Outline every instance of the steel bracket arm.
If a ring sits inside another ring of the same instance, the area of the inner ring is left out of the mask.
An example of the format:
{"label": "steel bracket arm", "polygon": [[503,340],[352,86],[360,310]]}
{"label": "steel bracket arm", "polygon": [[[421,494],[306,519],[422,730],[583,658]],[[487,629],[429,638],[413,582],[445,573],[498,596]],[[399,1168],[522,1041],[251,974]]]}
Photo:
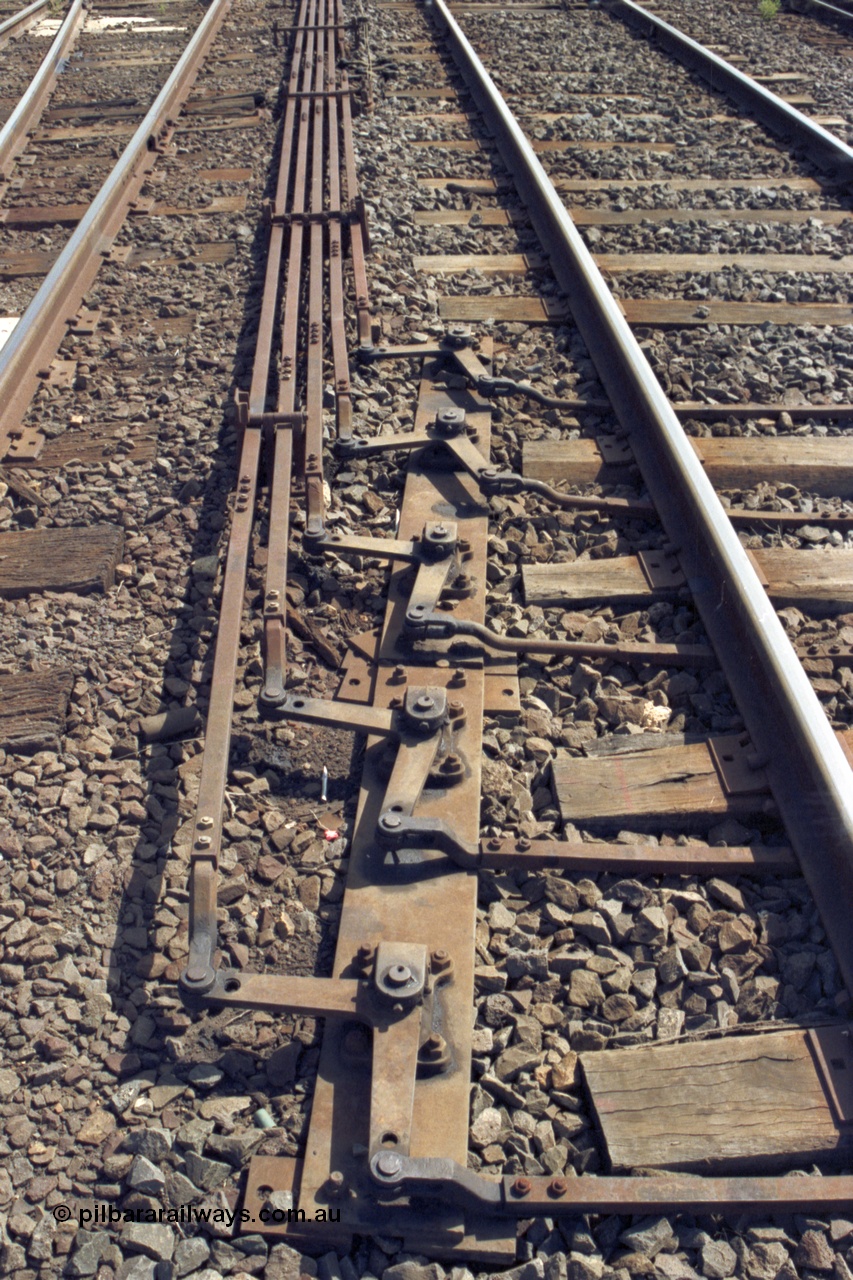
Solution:
{"label": "steel bracket arm", "polygon": [[645,1177],[627,1176],[581,1177],[506,1176],[498,1180],[489,1179],[446,1158],[412,1158],[399,1151],[378,1151],[369,1159],[370,1174],[379,1198],[394,1199],[402,1195],[444,1202],[460,1210],[502,1217],[566,1216],[600,1212],[663,1213],[679,1210],[724,1213],[777,1213],[813,1210],[819,1205],[830,1211],[850,1204],[851,1178],[841,1175],[810,1179],[775,1177],[701,1177],[673,1174]]}

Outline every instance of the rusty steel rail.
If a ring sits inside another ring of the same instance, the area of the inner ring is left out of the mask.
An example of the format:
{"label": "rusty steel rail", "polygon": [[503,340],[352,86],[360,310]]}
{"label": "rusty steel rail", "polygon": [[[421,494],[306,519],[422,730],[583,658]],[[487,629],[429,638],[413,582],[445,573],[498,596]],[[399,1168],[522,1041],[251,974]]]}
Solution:
{"label": "rusty steel rail", "polygon": [[711,86],[754,115],[784,141],[794,141],[807,149],[808,158],[844,185],[853,182],[853,149],[839,138],[724,59],[632,0],[605,0],[605,7],[611,15],[638,29],[690,69],[695,71]]}
{"label": "rusty steel rail", "polygon": [[[853,882],[853,790],[850,766],[766,593],[678,419],[559,196],[515,118],[443,0],[430,0],[428,8],[446,37],[455,60],[494,137],[572,309],[577,324],[624,429],[646,485],[683,568],[697,608],[760,757],[766,759],[771,790],[834,949],[848,993],[853,991],[853,931],[849,927],[850,887]],[[615,0],[635,11],[629,0]]]}
{"label": "rusty steel rail", "polygon": [[43,371],[47,369],[65,333],[69,316],[73,316],[108,252],[161,149],[167,143],[175,127],[175,121],[229,9],[232,0],[213,0],[175,67],[129,143],[26,310],[0,354],[0,459],[7,451],[12,434],[22,422]]}
{"label": "rusty steel rail", "polygon": [[[85,15],[84,0],[73,0],[50,47],[32,81],[7,121],[0,129],[0,196],[4,184],[9,181],[13,164],[26,145],[28,136],[36,126],[54,89],[63,61],[68,55],[75,42]],[[35,11],[43,7],[43,0],[39,0],[23,14]],[[2,43],[3,26],[0,26],[0,43]]]}
{"label": "rusty steel rail", "polygon": [[4,46],[9,40],[20,34],[36,21],[40,13],[48,7],[49,0],[35,0],[30,5],[0,22],[0,48]]}

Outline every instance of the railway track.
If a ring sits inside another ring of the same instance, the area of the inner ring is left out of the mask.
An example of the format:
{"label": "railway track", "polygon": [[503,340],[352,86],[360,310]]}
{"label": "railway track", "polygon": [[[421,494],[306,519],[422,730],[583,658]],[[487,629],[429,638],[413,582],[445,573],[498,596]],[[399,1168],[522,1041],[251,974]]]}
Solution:
{"label": "railway track", "polygon": [[[276,21],[262,59],[267,75],[286,44],[280,140],[241,287],[255,286],[232,359],[235,419],[213,451],[224,370],[203,354],[217,324],[187,329],[185,356],[159,394],[158,495],[120,487],[117,510],[131,539],[107,651],[133,640],[132,662],[109,680],[91,642],[104,620],[67,589],[108,588],[110,573],[70,584],[49,547],[35,583],[26,530],[65,533],[69,493],[99,516],[126,463],[85,476],[65,448],[60,476],[46,483],[44,448],[80,445],[77,421],[37,442],[34,423],[64,421],[76,398],[151,402],[143,379],[100,373],[96,340],[81,347],[64,300],[48,343],[77,359],[73,384],[51,395],[44,324],[32,322],[98,231],[96,197],[0,353],[17,586],[34,640],[19,657],[53,656],[43,623],[79,629],[92,655],[75,679],[71,761],[36,734],[8,738],[9,854],[28,853],[1,973],[22,1026],[7,1095],[20,1109],[22,1074],[66,1052],[42,1025],[63,985],[116,1027],[87,1045],[101,1091],[69,1134],[99,1151],[100,1169],[64,1174],[80,1204],[100,1198],[128,1213],[118,1244],[168,1264],[175,1240],[134,1231],[161,1205],[220,1213],[220,1239],[189,1232],[174,1254],[182,1275],[205,1265],[285,1276],[304,1268],[293,1248],[324,1253],[320,1274],[427,1274],[412,1254],[576,1275],[845,1273],[849,1226],[849,1010],[850,508],[847,255],[850,146],[726,64],[660,28],[649,51],[647,14],[625,0],[605,11],[528,6],[379,4],[352,22],[337,0],[301,0],[286,38]],[[83,927],[101,960],[69,967],[40,859],[73,912],[124,887],[113,944],[108,905]],[[122,279],[111,258],[103,286],[88,266],[65,297],[102,290],[117,330],[147,291]],[[140,186],[190,115],[168,128],[118,161]],[[163,634],[172,649],[161,700],[133,687],[147,668]],[[75,1241],[73,1274],[94,1274],[113,1238]],[[143,195],[118,244],[172,214]],[[39,844],[32,817],[53,799],[60,848]],[[222,267],[184,249],[135,262],[201,263],[213,290]],[[19,1221],[7,1254],[22,1272],[36,1228]],[[17,929],[37,893],[47,940]],[[106,344],[119,367],[137,369],[128,341]],[[68,856],[78,847],[89,877],[68,876]],[[204,494],[192,464],[216,456]],[[141,774],[132,763],[134,733],[146,741]],[[773,138],[793,131],[807,161]],[[354,89],[375,109],[353,120]],[[200,429],[202,386],[214,411]]]}

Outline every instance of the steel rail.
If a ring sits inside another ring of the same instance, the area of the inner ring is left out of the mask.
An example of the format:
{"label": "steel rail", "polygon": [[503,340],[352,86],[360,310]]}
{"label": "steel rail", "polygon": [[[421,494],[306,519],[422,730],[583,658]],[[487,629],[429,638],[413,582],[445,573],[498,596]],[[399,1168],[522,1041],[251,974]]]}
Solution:
{"label": "steel rail", "polygon": [[37,17],[40,12],[47,7],[49,0],[34,0],[34,2],[0,23],[0,47],[4,46],[8,41],[18,34],[22,33]]}
{"label": "steel rail", "polygon": [[202,63],[230,7],[231,0],[213,0],[171,74],[105,182],[59,256],[0,353],[0,458],[6,452],[11,432],[20,424],[38,384],[40,371],[48,367],[66,331],[67,318],[75,313],[119,230],[131,205],[156,160],[157,150],[169,133]]}
{"label": "steel rail", "polygon": [[839,138],[725,60],[662,19],[650,13],[632,0],[605,0],[605,7],[610,14],[654,37],[659,46],[675,56],[685,65],[695,71],[715,89],[723,93],[766,125],[784,139],[793,139],[808,148],[808,158],[842,183],[853,183],[853,149]]}
{"label": "steel rail", "polygon": [[626,431],[641,473],[672,543],[676,547],[696,605],[759,755],[766,758],[771,790],[822,917],[848,990],[853,990],[853,931],[850,927],[849,890],[853,876],[853,774],[824,711],[683,428],[559,196],[506,103],[443,0],[428,0],[427,9],[435,16],[525,204],[615,410]]}
{"label": "steel rail", "polygon": [[[71,5],[49,49],[27,89],[0,131],[0,184],[9,181],[11,166],[26,144],[28,136],[38,122],[52,93],[66,57],[74,43],[84,16],[84,0],[73,0]],[[47,0],[38,0],[24,14],[40,9]],[[3,24],[0,28],[0,44],[2,39]]]}
{"label": "steel rail", "polygon": [[850,25],[853,21],[853,10],[840,6],[837,0],[832,5],[824,0],[788,0],[785,12],[802,16],[814,16],[819,20]]}

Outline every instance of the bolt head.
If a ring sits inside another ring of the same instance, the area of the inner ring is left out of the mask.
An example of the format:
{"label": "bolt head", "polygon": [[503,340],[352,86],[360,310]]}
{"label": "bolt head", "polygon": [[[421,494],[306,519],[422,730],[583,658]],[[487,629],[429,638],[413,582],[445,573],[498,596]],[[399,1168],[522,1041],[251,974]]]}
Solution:
{"label": "bolt head", "polygon": [[434,707],[435,703],[434,699],[429,695],[424,694],[417,699],[415,705],[418,710],[428,711]]}
{"label": "bolt head", "polygon": [[207,815],[199,818],[197,825],[199,829],[210,829],[213,825],[213,818]]}
{"label": "bolt head", "polygon": [[396,1152],[390,1151],[383,1151],[379,1156],[377,1160],[377,1168],[379,1173],[384,1176],[390,1177],[399,1173],[402,1168],[402,1159]]}
{"label": "bolt head", "polygon": [[390,967],[383,976],[386,983],[391,986],[396,987],[403,987],[413,980],[414,975],[409,967],[404,964],[397,964]]}

